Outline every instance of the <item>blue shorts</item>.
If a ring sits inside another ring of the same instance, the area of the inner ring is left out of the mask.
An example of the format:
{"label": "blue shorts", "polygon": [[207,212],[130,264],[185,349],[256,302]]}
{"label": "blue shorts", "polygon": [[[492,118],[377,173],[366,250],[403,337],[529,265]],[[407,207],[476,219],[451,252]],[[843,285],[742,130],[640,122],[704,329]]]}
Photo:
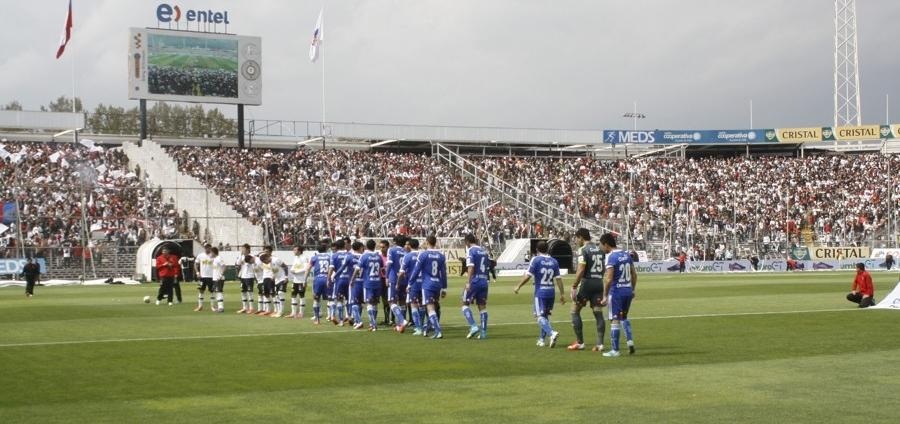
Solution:
{"label": "blue shorts", "polygon": [[551,315],[554,305],[555,297],[534,297],[534,315],[540,317],[547,317]]}
{"label": "blue shorts", "polygon": [[422,291],[421,284],[413,284],[408,286],[406,300],[408,304],[410,303],[421,304],[422,300]]}
{"label": "blue shorts", "polygon": [[389,285],[388,290],[388,301],[391,303],[405,302],[407,299],[407,286],[404,282],[403,284],[399,284]]}
{"label": "blue shorts", "polygon": [[480,305],[485,305],[487,301],[488,293],[488,284],[475,284],[471,285],[469,290],[463,292],[462,299],[463,303],[467,305],[473,303]]}
{"label": "blue shorts", "polygon": [[315,300],[320,300],[328,295],[327,292],[327,279],[323,279],[315,278],[313,285],[313,295]]}
{"label": "blue shorts", "polygon": [[390,287],[396,287],[399,279],[400,278],[396,275],[392,276],[388,274],[387,282],[387,286]]}
{"label": "blue shorts", "polygon": [[345,300],[348,298],[349,290],[349,280],[338,280],[334,282],[332,297],[335,300]]}
{"label": "blue shorts", "polygon": [[625,294],[610,294],[608,298],[608,311],[610,320],[623,320],[627,319],[630,307],[633,297],[633,293],[629,293]]}
{"label": "blue shorts", "polygon": [[351,288],[349,289],[350,291],[348,300],[350,304],[362,304],[364,301],[364,289],[361,281],[353,284]]}
{"label": "blue shorts", "polygon": [[381,298],[383,290],[382,286],[368,286],[364,288],[364,297],[365,303],[370,304],[377,304]]}
{"label": "blue shorts", "polygon": [[433,286],[423,286],[422,293],[422,299],[421,299],[424,304],[434,304],[440,302],[441,296],[442,288]]}

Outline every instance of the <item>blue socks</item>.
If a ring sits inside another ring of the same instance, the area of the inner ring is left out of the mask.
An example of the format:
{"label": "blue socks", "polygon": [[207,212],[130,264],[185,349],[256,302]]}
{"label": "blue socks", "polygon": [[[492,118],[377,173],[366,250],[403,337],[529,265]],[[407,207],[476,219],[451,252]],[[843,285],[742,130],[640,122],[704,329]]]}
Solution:
{"label": "blue socks", "polygon": [[352,319],[355,325],[362,322],[361,317],[360,305],[358,304],[353,304],[351,307]]}
{"label": "blue socks", "polygon": [[401,309],[400,306],[395,304],[391,308],[392,311],[395,317],[395,321],[397,325],[405,325],[405,315]]}
{"label": "blue socks", "polygon": [[633,338],[631,325],[630,320],[626,319],[621,321],[622,325],[622,329],[623,328],[625,332],[625,336],[627,341],[633,341]]}
{"label": "blue socks", "polygon": [[486,310],[484,310],[480,313],[481,325],[481,330],[486,332],[488,319],[488,314]]}
{"label": "blue socks", "polygon": [[369,318],[370,327],[376,327],[377,325],[377,310],[374,305],[367,305],[367,310]]}
{"label": "blue socks", "polygon": [[413,322],[416,329],[420,331],[422,330],[422,318],[420,314],[420,312],[418,308],[416,308],[411,310]]}
{"label": "blue socks", "polygon": [[476,324],[473,314],[469,306],[467,305],[466,305],[462,307],[462,312],[469,326],[475,326]]}
{"label": "blue socks", "polygon": [[553,331],[552,327],[548,319],[548,318],[542,316],[538,318],[538,323],[541,329],[542,337],[542,338],[546,335],[550,335]]}
{"label": "blue socks", "polygon": [[613,323],[610,325],[611,333],[611,342],[613,351],[619,351],[619,347],[620,343],[619,341],[620,335],[620,330],[619,323]]}
{"label": "blue socks", "polygon": [[434,329],[436,333],[441,333],[441,328],[436,313],[430,313],[428,317],[429,321],[431,325]]}
{"label": "blue socks", "polygon": [[317,320],[321,319],[320,318],[320,307],[319,302],[315,302],[313,306],[314,314],[314,318]]}

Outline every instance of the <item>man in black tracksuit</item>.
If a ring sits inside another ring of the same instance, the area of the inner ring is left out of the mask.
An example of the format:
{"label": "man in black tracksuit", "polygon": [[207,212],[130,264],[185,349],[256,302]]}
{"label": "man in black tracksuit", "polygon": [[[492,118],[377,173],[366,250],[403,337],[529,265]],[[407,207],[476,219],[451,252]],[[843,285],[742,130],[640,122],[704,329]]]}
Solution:
{"label": "man in black tracksuit", "polygon": [[38,264],[34,263],[33,259],[29,257],[27,260],[27,264],[23,267],[22,273],[26,281],[26,287],[25,291],[26,297],[33,297],[34,288],[35,284],[39,281],[40,277],[40,268]]}

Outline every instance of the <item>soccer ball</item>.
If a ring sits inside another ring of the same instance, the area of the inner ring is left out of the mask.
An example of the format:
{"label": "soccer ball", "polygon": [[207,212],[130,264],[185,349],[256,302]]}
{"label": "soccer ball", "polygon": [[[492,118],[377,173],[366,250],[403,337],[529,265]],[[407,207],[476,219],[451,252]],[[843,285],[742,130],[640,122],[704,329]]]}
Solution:
{"label": "soccer ball", "polygon": [[151,298],[150,296],[146,296],[143,298],[143,302],[145,303],[149,303],[151,302]]}

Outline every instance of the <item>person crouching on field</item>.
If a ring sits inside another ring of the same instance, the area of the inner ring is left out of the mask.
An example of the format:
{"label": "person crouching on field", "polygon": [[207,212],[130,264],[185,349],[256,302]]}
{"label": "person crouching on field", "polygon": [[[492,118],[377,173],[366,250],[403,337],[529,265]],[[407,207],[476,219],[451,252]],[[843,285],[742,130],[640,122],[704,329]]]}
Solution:
{"label": "person crouching on field", "polygon": [[862,263],[857,263],[857,273],[850,292],[847,296],[847,300],[852,302],[858,304],[860,308],[866,308],[875,305],[874,296],[874,287],[871,276],[865,269],[865,265]]}

